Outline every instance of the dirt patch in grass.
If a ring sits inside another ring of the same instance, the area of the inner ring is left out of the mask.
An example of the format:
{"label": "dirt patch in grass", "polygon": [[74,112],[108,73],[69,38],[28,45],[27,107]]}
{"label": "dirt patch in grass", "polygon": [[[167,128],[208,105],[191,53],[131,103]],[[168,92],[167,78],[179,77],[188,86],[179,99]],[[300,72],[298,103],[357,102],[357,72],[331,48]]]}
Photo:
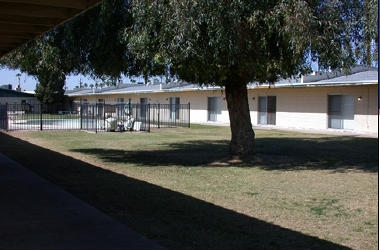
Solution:
{"label": "dirt patch in grass", "polygon": [[335,137],[320,135],[308,135],[269,131],[256,131],[256,156],[241,158],[231,157],[227,154],[229,137],[228,128],[199,126],[191,129],[160,130],[149,133],[113,133],[91,134],[74,131],[60,131],[0,133],[0,151],[38,174],[146,236],[171,249],[376,249],[378,242],[378,142],[374,139]]}

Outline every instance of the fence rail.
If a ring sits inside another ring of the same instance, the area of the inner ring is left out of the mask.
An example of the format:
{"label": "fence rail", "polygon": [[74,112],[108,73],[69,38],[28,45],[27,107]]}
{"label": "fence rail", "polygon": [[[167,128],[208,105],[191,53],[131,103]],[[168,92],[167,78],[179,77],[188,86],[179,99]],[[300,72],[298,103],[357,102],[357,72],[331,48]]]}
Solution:
{"label": "fence rail", "polygon": [[68,105],[48,105],[38,104],[34,105],[22,104],[10,104],[0,105],[0,129],[5,130],[86,130],[97,132],[100,131],[122,131],[126,130],[145,131],[149,132],[151,128],[180,127],[190,127],[190,104],[133,104],[129,102],[125,103],[109,104],[104,102],[91,104],[85,103],[71,103]]}

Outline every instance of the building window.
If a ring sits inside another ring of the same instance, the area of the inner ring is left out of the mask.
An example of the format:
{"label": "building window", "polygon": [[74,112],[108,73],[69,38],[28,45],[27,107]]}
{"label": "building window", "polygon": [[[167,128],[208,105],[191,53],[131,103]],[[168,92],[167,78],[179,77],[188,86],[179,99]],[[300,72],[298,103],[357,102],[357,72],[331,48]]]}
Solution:
{"label": "building window", "polygon": [[104,100],[102,99],[98,99],[97,105],[96,106],[97,108],[96,113],[97,117],[104,117],[104,111],[105,113],[104,104]]}
{"label": "building window", "polygon": [[148,102],[148,98],[140,98],[141,109],[140,110],[140,117],[145,119],[147,116],[147,110],[148,112],[147,106]]}
{"label": "building window", "polygon": [[178,97],[171,97],[170,100],[170,119],[174,120],[175,119],[179,119],[179,110],[180,98]]}
{"label": "building window", "polygon": [[117,115],[118,119],[123,119],[124,115],[124,98],[117,98],[117,105],[116,103]]}
{"label": "building window", "polygon": [[328,128],[354,130],[354,95],[328,95]]}
{"label": "building window", "polygon": [[208,121],[218,121],[221,114],[222,98],[220,97],[208,97]]}
{"label": "building window", "polygon": [[258,116],[258,124],[267,125],[265,124],[275,125],[276,123],[276,96],[262,96],[264,97],[259,97]]}

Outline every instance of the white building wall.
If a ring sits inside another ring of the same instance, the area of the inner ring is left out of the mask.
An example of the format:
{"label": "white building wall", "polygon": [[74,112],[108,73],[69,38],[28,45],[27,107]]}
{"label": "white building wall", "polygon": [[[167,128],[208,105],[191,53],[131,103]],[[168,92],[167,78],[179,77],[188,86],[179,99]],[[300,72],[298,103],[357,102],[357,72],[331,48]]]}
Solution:
{"label": "white building wall", "polygon": [[[320,129],[328,129],[328,95],[354,95],[355,101],[354,132],[363,132],[378,133],[378,94],[377,85],[362,85],[360,86],[314,87],[290,88],[255,89],[249,90],[249,99],[251,114],[251,120],[253,125],[258,125],[257,119],[258,99],[259,96],[276,96],[277,101],[276,126],[282,127],[293,128]],[[362,96],[361,100],[357,99]]]}
{"label": "white building wall", "polygon": [[10,105],[11,104],[22,104],[22,100],[24,100],[28,102],[37,103],[37,98],[33,97],[0,97],[0,104],[6,104],[6,103]]}
{"label": "white building wall", "polygon": [[[378,133],[378,92],[377,85],[360,85],[358,86],[341,86],[319,87],[272,88],[257,88],[248,90],[248,99],[252,125],[258,125],[258,100],[259,96],[276,96],[276,126],[287,128],[324,129],[328,129],[328,95],[335,94],[354,95],[355,101],[354,131],[361,132]],[[213,97],[220,96],[222,99],[222,113],[218,118],[218,123],[229,123],[229,117],[224,93],[220,90],[206,90],[190,90],[175,92],[170,91],[153,93],[101,95],[95,96],[82,96],[82,99],[87,99],[91,104],[102,98],[107,103],[115,103],[118,98],[123,98],[126,103],[130,97],[133,104],[140,102],[140,98],[148,98],[148,103],[155,103],[168,104],[171,97],[180,97],[180,104],[190,103],[190,123],[209,122],[207,109],[208,103],[208,97]],[[72,99],[80,100],[80,96]],[[362,96],[361,100],[357,99]]]}
{"label": "white building wall", "polygon": [[[355,107],[354,130],[356,131],[369,132],[374,133],[378,133],[379,126],[378,121],[378,91],[377,86],[363,86],[357,89],[355,99]],[[357,100],[360,96],[362,100]]]}
{"label": "white building wall", "polygon": [[258,98],[261,96],[276,96],[276,126],[292,128],[302,128],[325,129],[327,125],[327,95],[323,94],[318,94],[314,92],[310,92],[310,88],[307,90],[303,88],[294,88],[290,89],[284,88],[272,88],[270,89],[254,89],[249,91],[249,99],[251,114],[251,119],[253,126],[258,125]]}

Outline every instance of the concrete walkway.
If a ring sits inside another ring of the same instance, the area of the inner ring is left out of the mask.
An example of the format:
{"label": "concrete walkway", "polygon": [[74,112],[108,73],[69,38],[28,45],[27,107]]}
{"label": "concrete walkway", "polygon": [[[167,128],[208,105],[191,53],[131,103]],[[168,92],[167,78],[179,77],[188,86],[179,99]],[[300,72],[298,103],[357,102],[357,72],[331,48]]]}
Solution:
{"label": "concrete walkway", "polygon": [[[378,133],[364,133],[354,132],[349,130],[327,129],[323,130],[311,129],[293,128],[289,128],[281,127],[273,125],[260,125],[258,126],[253,126],[254,131],[255,130],[272,130],[285,131],[302,133],[317,134],[335,135],[338,136],[348,136],[366,138],[378,138]],[[207,122],[205,123],[195,123],[198,124],[202,125],[221,126],[230,126],[230,124],[228,123],[214,122]]]}
{"label": "concrete walkway", "polygon": [[71,249],[145,249],[165,249],[92,207],[56,186],[28,170],[0,153],[0,249]]}

